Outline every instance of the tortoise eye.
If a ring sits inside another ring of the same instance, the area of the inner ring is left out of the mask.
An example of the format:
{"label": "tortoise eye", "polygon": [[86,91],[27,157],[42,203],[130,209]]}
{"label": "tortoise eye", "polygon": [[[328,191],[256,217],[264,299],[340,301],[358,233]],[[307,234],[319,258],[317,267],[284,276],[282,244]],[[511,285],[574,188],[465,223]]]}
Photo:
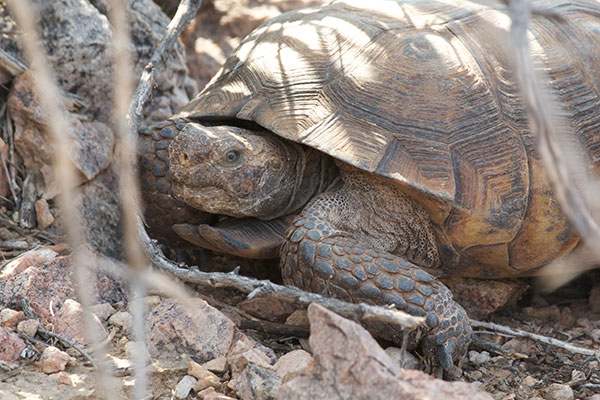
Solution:
{"label": "tortoise eye", "polygon": [[221,164],[228,167],[235,166],[239,163],[242,157],[242,154],[240,150],[234,149],[232,149],[227,151],[221,159]]}

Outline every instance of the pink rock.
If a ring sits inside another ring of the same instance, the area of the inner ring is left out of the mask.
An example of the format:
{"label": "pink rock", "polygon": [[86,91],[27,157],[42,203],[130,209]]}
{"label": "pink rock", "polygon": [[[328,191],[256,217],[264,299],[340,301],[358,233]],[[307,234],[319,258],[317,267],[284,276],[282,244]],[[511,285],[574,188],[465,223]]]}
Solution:
{"label": "pink rock", "polygon": [[282,384],[274,396],[275,399],[296,400],[309,398],[313,400],[360,399],[452,400],[456,399],[491,400],[493,398],[473,385],[460,382],[447,382],[433,378],[419,371],[401,370],[363,327],[315,304],[310,304],[308,311],[311,328],[310,344],[314,355],[314,364],[295,377]]}
{"label": "pink rock", "polygon": [[[83,309],[80,303],[70,299],[66,299],[62,306],[53,319],[55,331],[58,333],[62,334],[79,344],[86,345],[91,342],[88,338],[84,318]],[[102,339],[106,337],[107,333],[97,316],[92,314],[91,322],[92,324],[92,328]]]}
{"label": "pink rock", "polygon": [[62,371],[66,368],[67,363],[74,363],[75,359],[64,352],[53,346],[50,346],[45,348],[40,359],[42,367],[42,371],[47,374],[50,374]]}
{"label": "pink rock", "polygon": [[38,320],[32,319],[27,319],[27,320],[19,322],[17,326],[17,332],[26,334],[27,335],[33,337],[37,332],[38,328],[40,324]]}
{"label": "pink rock", "polygon": [[10,309],[9,308],[0,310],[0,325],[7,327],[17,327],[18,323],[22,321],[26,318],[23,312]]}
{"label": "pink rock", "polygon": [[300,349],[294,350],[281,356],[274,366],[275,371],[286,381],[298,374],[313,362],[313,357],[306,351]]}
{"label": "pink rock", "polygon": [[23,351],[26,346],[25,342],[16,334],[4,328],[0,327],[0,360],[9,363],[19,360],[21,352]]}
{"label": "pink rock", "polygon": [[170,353],[177,355],[183,353],[192,355],[200,362],[208,361],[220,356],[225,356],[233,341],[236,330],[235,324],[223,314],[204,301],[198,299],[194,300],[196,307],[193,311],[166,298],[149,313],[145,324],[147,333],[148,349],[152,356],[161,356],[168,357]]}
{"label": "pink rock", "polygon": [[272,364],[274,363],[274,359],[271,354],[267,354],[261,346],[244,336],[231,347],[231,349],[226,357],[233,373],[237,374],[244,370],[248,364],[252,364],[269,369],[273,369]]}

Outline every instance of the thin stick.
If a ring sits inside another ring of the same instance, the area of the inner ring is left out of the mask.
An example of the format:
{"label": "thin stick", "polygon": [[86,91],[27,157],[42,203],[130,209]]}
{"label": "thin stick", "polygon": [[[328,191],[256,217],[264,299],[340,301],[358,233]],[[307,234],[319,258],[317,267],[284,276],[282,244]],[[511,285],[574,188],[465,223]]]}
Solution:
{"label": "thin stick", "polygon": [[572,353],[600,357],[600,350],[593,350],[575,346],[563,341],[549,337],[525,331],[519,329],[515,329],[502,325],[488,322],[484,322],[475,320],[471,320],[471,325],[474,327],[490,329],[498,332],[515,336],[529,338],[537,341],[543,343],[564,349]]}
{"label": "thin stick", "polygon": [[120,386],[110,378],[106,372],[109,367],[104,368],[106,351],[98,344],[101,343],[101,333],[95,327],[92,314],[89,309],[91,304],[91,296],[93,292],[91,275],[88,267],[88,258],[83,249],[85,238],[84,232],[80,223],[81,217],[76,200],[79,196],[76,187],[76,173],[73,167],[72,158],[72,142],[69,134],[70,128],[64,113],[64,105],[62,101],[62,96],[52,76],[47,58],[36,30],[35,21],[38,20],[28,0],[9,0],[8,5],[12,15],[23,33],[22,38],[23,49],[36,80],[35,90],[41,106],[44,111],[49,132],[53,139],[54,147],[54,162],[55,184],[58,185],[61,211],[66,231],[73,249],[73,265],[78,298],[83,308],[83,316],[86,332],[92,343],[96,362],[104,367],[98,369],[102,394],[106,399],[113,399],[119,397],[115,390]]}
{"label": "thin stick", "polygon": [[155,82],[158,72],[163,66],[166,60],[166,54],[171,49],[183,30],[196,14],[202,3],[202,0],[182,0],[173,18],[167,27],[164,35],[153,54],[148,63],[145,67],[130,104],[128,116],[133,132],[137,134],[141,126],[142,116],[142,109],[150,94]]}
{"label": "thin stick", "polygon": [[[132,295],[131,306],[133,322],[133,333],[134,341],[138,343],[145,342],[144,319],[145,315],[145,304],[143,300],[146,292],[141,275],[148,267],[148,261],[139,240],[136,227],[136,218],[140,213],[139,201],[140,197],[140,191],[135,173],[136,147],[136,140],[127,119],[133,84],[132,80],[133,72],[130,50],[131,46],[126,10],[126,2],[122,0],[113,0],[109,9],[111,19],[114,29],[112,37],[113,56],[115,61],[114,76],[114,94],[113,104],[115,131],[117,139],[115,161],[118,169],[119,183],[119,202],[121,206],[124,243],[127,262],[132,271],[130,286]],[[146,369],[148,362],[145,351],[138,351],[133,354],[133,360],[135,384],[133,392],[133,399],[143,399],[148,397],[148,380]]]}
{"label": "thin stick", "polygon": [[154,249],[147,249],[153,264],[158,268],[177,277],[183,281],[204,286],[217,287],[232,287],[246,293],[265,295],[277,299],[294,301],[301,306],[306,307],[313,302],[317,303],[345,317],[358,321],[376,320],[386,322],[407,329],[411,329],[418,326],[424,321],[424,317],[416,317],[395,309],[361,303],[356,304],[307,292],[295,287],[278,285],[266,280],[258,280],[234,274],[222,273],[207,273],[187,268],[181,268],[171,262],[159,253],[151,253]]}
{"label": "thin stick", "polygon": [[98,368],[92,357],[80,346],[65,336],[61,334],[56,333],[47,329],[43,327],[37,316],[26,300],[23,296],[18,296],[18,303],[21,309],[26,316],[30,319],[35,319],[40,323],[38,327],[37,332],[45,336],[54,338],[58,340],[66,346],[74,349],[79,352],[82,356],[88,360],[94,368]]}

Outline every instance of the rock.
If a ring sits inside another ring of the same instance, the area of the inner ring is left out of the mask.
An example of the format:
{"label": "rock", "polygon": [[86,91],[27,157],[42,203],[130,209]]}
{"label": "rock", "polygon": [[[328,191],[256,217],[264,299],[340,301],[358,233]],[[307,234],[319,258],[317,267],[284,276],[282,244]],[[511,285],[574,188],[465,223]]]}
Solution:
{"label": "rock", "polygon": [[541,382],[533,377],[534,376],[528,375],[523,379],[521,383],[526,386],[531,387],[533,387],[539,384]]}
{"label": "rock", "polygon": [[600,285],[596,285],[598,286],[593,287],[590,292],[588,301],[590,305],[591,311],[594,313],[600,313]]}
{"label": "rock", "polygon": [[[62,334],[79,344],[84,345],[91,343],[91,341],[88,337],[84,319],[83,309],[80,303],[68,298],[53,318],[54,328],[56,332]],[[106,337],[107,333],[100,320],[96,316],[92,314],[92,328],[97,336],[103,339]]]}
{"label": "rock", "polygon": [[574,400],[574,395],[573,391],[570,386],[563,384],[557,384],[555,383],[544,389],[542,391],[546,400]]}
{"label": "rock", "polygon": [[490,360],[491,359],[490,354],[486,351],[482,351],[481,353],[474,351],[469,351],[468,353],[469,361],[477,365],[484,363]]}
{"label": "rock", "polygon": [[131,332],[133,325],[133,316],[128,312],[123,311],[114,313],[108,320],[108,324],[119,327],[123,329],[127,332]]}
{"label": "rock", "polygon": [[269,298],[267,297],[254,297],[254,298],[243,300],[238,306],[250,314],[259,318],[275,322],[284,322],[288,316],[296,310],[297,306],[292,302]]}
{"label": "rock", "polygon": [[214,388],[210,387],[205,389],[198,393],[198,396],[203,400],[235,400],[234,398],[230,397],[218,392],[214,389]]}
{"label": "rock", "polygon": [[[36,95],[34,89],[35,83],[29,71],[15,79],[7,104],[15,126],[15,149],[23,159],[27,170],[34,173],[37,188],[41,193],[43,198],[49,199],[54,197],[59,186],[55,181],[53,166],[54,147],[52,137],[48,134],[47,119]],[[73,155],[70,161],[78,172],[77,183],[83,183],[91,180],[108,167],[112,159],[115,138],[109,127],[103,123],[89,120],[84,116],[72,113],[65,113],[73,141]]]}
{"label": "rock", "polygon": [[48,263],[55,259],[59,254],[48,248],[40,248],[42,249],[31,250],[23,253],[8,263],[2,270],[0,274],[0,281],[3,281],[19,274],[26,269],[31,266],[44,265],[42,264]]}
{"label": "rock", "polygon": [[[26,253],[27,255],[11,262],[3,271],[0,277],[0,307],[6,307],[17,308],[17,296],[23,296],[37,316],[42,324],[54,323],[53,314],[57,313],[62,304],[68,299],[76,298],[73,281],[71,279],[71,256],[58,256],[54,251],[47,249],[41,249],[36,251]],[[97,297],[92,301],[115,303],[125,301],[125,295],[119,283],[102,272],[97,272],[95,280],[95,290]],[[86,255],[88,262],[98,265],[109,260],[92,252]]]}
{"label": "rock", "polygon": [[546,307],[525,307],[522,312],[527,316],[533,318],[537,318],[542,320],[546,320],[553,321],[558,320],[560,316],[560,310],[557,305],[553,305]]}
{"label": "rock", "polygon": [[224,373],[227,369],[227,358],[223,356],[221,356],[202,364],[202,367],[210,371],[217,373]]}
{"label": "rock", "polygon": [[26,319],[28,320],[21,321],[17,326],[17,332],[25,334],[31,337],[35,336],[36,333],[40,324],[38,320],[32,319]]}
{"label": "rock", "polygon": [[481,318],[495,311],[504,305],[515,302],[527,290],[528,286],[523,280],[512,280],[508,279],[498,280],[489,280],[462,278],[451,278],[447,279],[443,279],[444,284],[452,291],[454,299],[463,306],[469,315],[474,318]]}
{"label": "rock", "polygon": [[261,347],[258,346],[246,337],[243,337],[233,345],[227,356],[227,361],[231,368],[232,373],[236,374],[245,369],[248,364],[253,364],[264,368],[271,369],[274,362],[273,358],[270,354],[266,354]]}
{"label": "rock", "polygon": [[220,387],[221,383],[219,377],[213,373],[209,371],[199,364],[191,360],[188,364],[188,368],[187,373],[197,379],[197,382],[194,387],[194,391],[199,392],[203,390],[208,387],[212,387],[216,389]]}
{"label": "rock", "polygon": [[298,374],[313,362],[313,357],[307,352],[303,350],[294,350],[287,353],[280,357],[273,367],[276,373],[282,377],[284,382],[292,378]]}
{"label": "rock", "polygon": [[393,360],[395,361],[398,366],[402,369],[408,369],[423,370],[423,363],[416,357],[411,353],[407,351],[403,351],[401,348],[391,346],[385,349],[385,353]]}
{"label": "rock", "polygon": [[296,310],[286,319],[285,324],[287,325],[294,326],[309,327],[309,323],[307,314],[306,310]]}
{"label": "rock", "polygon": [[12,363],[20,359],[20,355],[26,346],[25,342],[16,334],[4,328],[0,327],[0,361],[3,361],[7,363]]}
{"label": "rock", "polygon": [[460,382],[443,382],[419,371],[409,370],[402,370],[396,365],[363,327],[339,316],[314,303],[308,307],[308,314],[311,325],[310,342],[314,357],[313,365],[294,378],[282,384],[274,397],[278,399],[292,400],[309,398],[313,400],[354,399],[446,399],[463,399],[492,400],[491,396],[479,390],[475,386]]}
{"label": "rock", "polygon": [[236,383],[236,388],[241,398],[251,400],[263,400],[272,399],[275,392],[278,389],[282,382],[282,377],[273,370],[265,368],[252,364],[248,364],[237,378]]}
{"label": "rock", "polygon": [[176,387],[174,396],[178,399],[183,399],[187,398],[190,392],[196,383],[196,379],[189,375],[185,375],[179,382]]}
{"label": "rock", "polygon": [[26,318],[23,312],[14,310],[13,309],[5,308],[0,311],[0,325],[6,327],[17,327],[18,323],[22,321]]}
{"label": "rock", "polygon": [[146,296],[144,300],[145,302],[145,304],[148,310],[151,310],[162,301],[162,298],[159,296],[153,295],[155,296]]}
{"label": "rock", "polygon": [[68,363],[74,363],[75,359],[64,352],[53,346],[45,347],[40,360],[43,372],[47,374],[51,374],[56,372],[63,371]]}
{"label": "rock", "polygon": [[100,303],[102,304],[98,304],[92,305],[89,310],[101,320],[106,320],[112,315],[116,312],[116,311],[112,305],[108,303]]}
{"label": "rock", "polygon": [[35,203],[35,210],[37,226],[38,229],[43,230],[47,228],[53,224],[55,219],[54,215],[50,211],[49,205],[45,199],[38,199]]}
{"label": "rock", "polygon": [[232,345],[236,331],[235,324],[223,314],[204,301],[197,299],[193,300],[196,307],[192,310],[175,303],[166,298],[149,313],[145,324],[147,334],[148,350],[152,356],[161,357],[168,357],[170,353],[179,354],[184,353],[193,355],[195,359],[201,362],[205,362],[220,356],[225,356]]}

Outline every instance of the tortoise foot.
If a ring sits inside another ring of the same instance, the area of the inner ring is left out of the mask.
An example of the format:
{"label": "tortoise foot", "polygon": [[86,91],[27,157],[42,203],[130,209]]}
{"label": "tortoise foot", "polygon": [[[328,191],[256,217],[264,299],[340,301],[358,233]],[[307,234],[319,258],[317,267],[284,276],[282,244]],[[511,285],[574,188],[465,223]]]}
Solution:
{"label": "tortoise foot", "polygon": [[[427,360],[434,366],[440,366],[447,371],[466,354],[472,333],[468,317],[464,309],[453,300],[451,292],[438,280],[415,265],[399,257],[361,243],[343,232],[336,230],[326,222],[316,222],[302,216],[297,219],[287,232],[281,255],[282,276],[285,283],[318,293],[357,303],[362,302],[381,305],[391,305],[412,315],[425,316],[424,333],[420,346]],[[373,324],[367,327],[374,335],[398,343],[402,342],[403,334],[396,328],[380,324]]]}

